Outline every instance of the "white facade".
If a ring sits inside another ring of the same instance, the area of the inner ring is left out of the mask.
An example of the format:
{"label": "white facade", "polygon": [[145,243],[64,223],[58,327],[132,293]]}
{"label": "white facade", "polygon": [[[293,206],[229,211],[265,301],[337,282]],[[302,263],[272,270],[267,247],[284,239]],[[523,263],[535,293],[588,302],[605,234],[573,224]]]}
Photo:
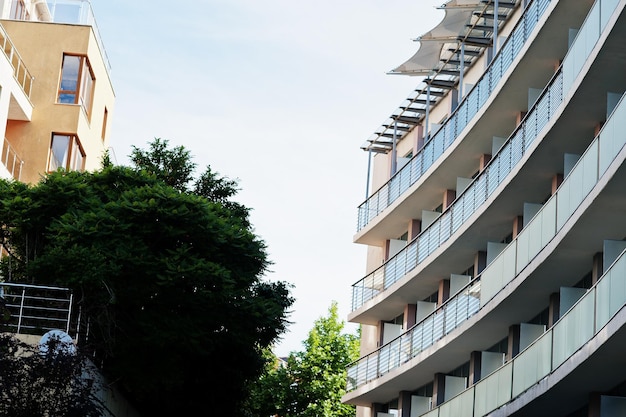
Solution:
{"label": "white facade", "polygon": [[[348,368],[346,403],[356,404],[359,416],[552,416],[620,416],[626,402],[626,369],[623,352],[626,347],[626,269],[626,103],[622,98],[626,87],[626,23],[625,0],[569,0],[495,1],[453,0],[445,4],[446,19],[423,37],[418,53],[396,69],[398,73],[430,76],[362,147],[372,156],[371,193],[359,208],[358,229],[353,241],[368,245],[368,274],[353,285],[350,321],[362,324],[361,358]],[[435,49],[439,59],[431,60]]]}

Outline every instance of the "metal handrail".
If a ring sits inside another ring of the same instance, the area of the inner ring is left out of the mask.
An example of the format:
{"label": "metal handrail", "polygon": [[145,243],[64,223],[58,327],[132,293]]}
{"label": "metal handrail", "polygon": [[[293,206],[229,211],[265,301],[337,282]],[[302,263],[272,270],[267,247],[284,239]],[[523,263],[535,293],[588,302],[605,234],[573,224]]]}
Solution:
{"label": "metal handrail", "polygon": [[529,38],[530,33],[545,11],[551,0],[534,0],[527,7],[524,14],[500,49],[488,68],[475,85],[438,131],[434,134],[414,156],[383,185],[363,202],[358,208],[357,232],[361,230],[372,220],[401,196],[434,164],[447,148],[459,138],[462,131],[472,118],[482,107],[492,92],[495,86]]}
{"label": "metal handrail", "polygon": [[34,77],[27,68],[5,30],[0,25],[0,48],[2,52],[7,58],[13,68],[13,75],[16,80],[27,97],[30,99]]}
{"label": "metal handrail", "polygon": [[5,137],[4,140],[0,162],[3,164],[14,179],[20,181],[22,169],[24,162],[18,155]]}
{"label": "metal handrail", "polygon": [[61,329],[69,333],[70,329],[73,297],[72,292],[69,288],[0,282],[0,298],[2,302],[0,306],[9,317],[5,320],[0,322],[0,327],[15,333],[43,334],[47,331],[55,329]]}

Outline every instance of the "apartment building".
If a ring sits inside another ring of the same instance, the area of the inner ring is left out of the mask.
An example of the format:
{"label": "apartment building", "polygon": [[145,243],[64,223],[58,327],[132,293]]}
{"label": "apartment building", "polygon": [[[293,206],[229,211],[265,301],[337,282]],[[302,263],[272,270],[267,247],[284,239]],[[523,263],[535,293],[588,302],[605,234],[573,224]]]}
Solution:
{"label": "apartment building", "polygon": [[[0,0],[0,131],[2,139],[0,162],[0,177],[35,184],[45,173],[62,168],[68,170],[93,170],[100,167],[109,142],[108,127],[114,107],[114,93],[110,77],[110,65],[96,23],[90,2],[86,0]],[[50,332],[66,331],[76,343],[78,336],[78,314],[70,289],[2,282],[0,286],[0,308],[3,314],[3,330],[11,332],[23,341],[36,345]],[[138,414],[113,386],[97,375],[98,397],[104,404],[103,416],[133,417]]]}
{"label": "apartment building", "polygon": [[37,182],[43,174],[61,168],[69,170],[93,170],[101,166],[102,158],[108,146],[108,129],[115,99],[110,77],[110,65],[88,0],[0,0],[0,45],[3,52],[0,56],[0,129],[3,140],[2,153],[0,159],[0,176],[30,183]]}
{"label": "apartment building", "polygon": [[362,146],[370,158],[367,199],[359,206],[355,243],[367,245],[366,275],[352,285],[352,307],[347,320],[362,324],[360,359],[347,368],[347,391],[342,402],[356,405],[359,417],[598,416],[626,415],[626,146],[626,44],[626,0],[450,0],[441,6],[446,16],[435,28],[419,37],[419,51],[391,72],[422,77],[419,85]]}

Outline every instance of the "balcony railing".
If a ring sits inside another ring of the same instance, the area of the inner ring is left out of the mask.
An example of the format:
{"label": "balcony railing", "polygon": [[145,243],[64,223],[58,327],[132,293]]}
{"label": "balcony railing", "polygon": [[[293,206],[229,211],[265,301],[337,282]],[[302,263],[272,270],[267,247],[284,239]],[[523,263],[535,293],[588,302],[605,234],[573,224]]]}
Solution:
{"label": "balcony railing", "polygon": [[57,287],[30,285],[0,282],[0,330],[20,334],[29,334],[42,335],[50,330],[59,329],[70,333],[70,320],[72,313],[72,293],[70,289]]}
{"label": "balcony railing", "polygon": [[560,68],[522,122],[492,160],[487,167],[453,203],[445,212],[402,250],[383,265],[353,285],[352,293],[352,312],[396,282],[419,264],[449,238],[487,199],[522,157],[541,130],[548,122],[563,99],[571,89],[574,82],[605,28],[609,18],[615,10],[615,0],[605,0],[596,2],[589,12],[567,54]]}
{"label": "balcony railing", "polygon": [[11,146],[7,139],[5,137],[4,139],[1,157],[1,162],[5,167],[9,173],[12,177],[14,179],[19,181],[21,178],[21,173],[24,162],[17,154]]}
{"label": "balcony railing", "polygon": [[427,348],[431,346],[443,337],[479,311],[480,307],[480,279],[475,279],[447,301],[405,333],[374,352],[361,358],[355,363],[349,366],[347,371],[348,379],[347,389],[350,391],[372,380],[380,377],[411,359]]}
{"label": "balcony railing", "polygon": [[[91,5],[90,0],[47,0],[45,3],[48,9],[45,15],[46,21],[50,21],[56,23],[75,24],[91,26],[95,35],[96,40],[100,49],[107,72],[110,74],[110,64],[94,15]],[[35,9],[42,6],[42,2],[31,2],[27,14],[25,13],[21,16],[12,18],[20,20],[28,20],[33,16],[44,16]],[[16,3],[20,2],[20,0],[11,0],[11,10]]]}
{"label": "balcony railing", "polygon": [[420,179],[423,175],[441,156],[447,148],[459,138],[460,134],[482,107],[495,89],[498,83],[518,55],[529,38],[532,31],[549,5],[550,0],[534,0],[527,7],[522,17],[493,60],[488,69],[459,105],[455,111],[417,154],[385,184],[375,192],[363,203],[358,207],[358,220],[357,231],[361,230],[373,219],[394,202],[415,183]]}
{"label": "balcony railing", "polygon": [[27,97],[30,98],[34,78],[28,70],[19,54],[3,28],[0,25],[0,47],[3,53],[11,64],[13,69],[13,75],[16,80]]}
{"label": "balcony railing", "polygon": [[598,174],[602,175],[616,156],[626,144],[626,135],[620,133],[626,131],[626,100],[622,99],[603,128],[600,134],[591,144],[560,186],[558,190],[509,245],[485,269],[480,276],[431,314],[404,334],[349,366],[347,372],[348,376],[347,389],[351,391],[372,380],[380,377],[403,364],[456,328],[475,314],[522,271],[526,268],[538,253],[545,248],[594,188],[599,180]]}
{"label": "balcony railing", "polygon": [[404,248],[377,269],[353,285],[352,304],[353,311],[392,285],[420,264],[432,253],[444,243],[483,205],[520,161],[543,128],[554,114],[563,100],[563,77],[560,70],[553,78],[523,120],[487,166],[441,215]]}
{"label": "balcony railing", "polygon": [[[626,251],[622,253],[591,289],[548,330],[512,360],[478,382],[423,416],[428,417],[440,417],[453,415],[461,417],[486,415],[521,395],[529,388],[543,380],[568,360],[579,350],[594,338],[626,304],[626,286],[622,285],[626,278]],[[610,343],[610,339],[600,340],[600,344]],[[569,367],[568,375],[576,368]],[[550,382],[543,385],[550,386]]]}

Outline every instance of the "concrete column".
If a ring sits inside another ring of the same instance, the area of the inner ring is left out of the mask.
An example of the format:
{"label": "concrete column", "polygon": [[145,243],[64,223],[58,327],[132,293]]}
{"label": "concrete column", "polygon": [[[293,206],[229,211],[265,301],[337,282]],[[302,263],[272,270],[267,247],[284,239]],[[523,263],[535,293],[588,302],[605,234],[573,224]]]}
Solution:
{"label": "concrete column", "polygon": [[563,174],[558,173],[553,176],[552,180],[551,189],[551,195],[554,195],[559,187],[563,181]]}
{"label": "concrete column", "polygon": [[409,221],[408,232],[408,240],[410,241],[417,237],[421,231],[421,220],[415,219],[413,219]]}
{"label": "concrete column", "polygon": [[592,275],[592,285],[594,285],[602,275],[604,270],[603,263],[603,252],[599,252],[595,254],[594,254],[593,258]]}
{"label": "concrete column", "polygon": [[516,324],[509,327],[508,342],[508,346],[506,359],[509,361],[515,357],[519,353],[520,349],[520,325]]}
{"label": "concrete column", "polygon": [[444,279],[439,282],[438,297],[438,305],[440,305],[447,301],[450,295],[450,283],[449,279]]}
{"label": "concrete column", "polygon": [[485,168],[487,164],[488,164],[492,157],[492,155],[490,154],[483,154],[480,156],[479,165],[479,172],[482,172]]}
{"label": "concrete column", "polygon": [[478,351],[472,351],[470,355],[469,381],[469,386],[473,385],[478,382],[481,378],[481,366],[482,352]]}
{"label": "concrete column", "polygon": [[445,379],[446,375],[442,373],[436,373],[434,377],[433,390],[433,395],[432,399],[433,403],[433,407],[436,407],[442,404],[445,400]]}
{"label": "concrete column", "polygon": [[453,202],[456,197],[456,191],[454,190],[446,190],[444,193],[443,198],[443,202],[442,206],[444,211],[452,202]]}
{"label": "concrete column", "polygon": [[523,228],[524,221],[523,220],[523,216],[517,216],[514,218],[513,225],[512,238],[515,239],[519,233],[520,233]]}
{"label": "concrete column", "polygon": [[551,328],[554,324],[560,317],[560,292],[550,294],[549,306],[548,328]]}
{"label": "concrete column", "polygon": [[474,277],[478,276],[485,268],[486,266],[487,255],[486,251],[480,251],[475,255],[474,264]]}
{"label": "concrete column", "polygon": [[404,323],[404,329],[408,330],[410,328],[416,324],[416,317],[417,305],[415,304],[407,304],[404,309],[404,313],[403,317]]}
{"label": "concrete column", "polygon": [[398,401],[399,417],[411,417],[411,391],[400,391]]}

